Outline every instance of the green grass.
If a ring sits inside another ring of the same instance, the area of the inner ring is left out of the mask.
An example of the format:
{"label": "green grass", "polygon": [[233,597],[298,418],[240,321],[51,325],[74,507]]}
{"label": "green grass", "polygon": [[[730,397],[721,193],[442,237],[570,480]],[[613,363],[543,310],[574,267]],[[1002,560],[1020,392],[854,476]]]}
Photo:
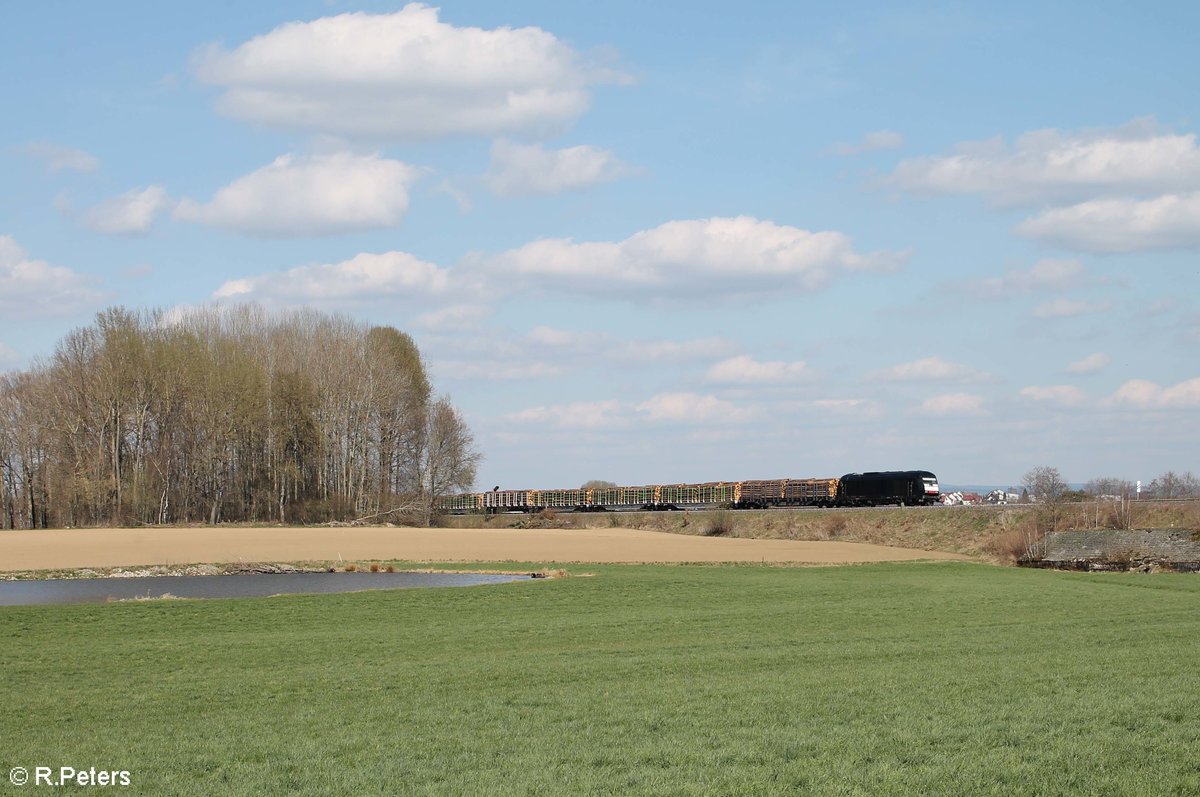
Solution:
{"label": "green grass", "polygon": [[945,563],[828,568],[588,566],[568,569],[596,575],[487,587],[253,599],[0,609],[0,792],[12,765],[128,769],[134,784],[125,794],[942,794],[1200,794],[1200,579],[1193,575],[1068,574]]}

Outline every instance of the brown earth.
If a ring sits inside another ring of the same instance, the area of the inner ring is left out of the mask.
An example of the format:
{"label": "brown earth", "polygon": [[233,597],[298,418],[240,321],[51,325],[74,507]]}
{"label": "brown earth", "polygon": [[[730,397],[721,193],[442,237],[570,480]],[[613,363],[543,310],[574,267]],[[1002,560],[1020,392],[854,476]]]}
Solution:
{"label": "brown earth", "polygon": [[967,559],[957,554],[850,542],[700,537],[624,528],[590,529],[435,529],[380,527],[309,527],[299,528],[203,527],[191,528],[42,530],[0,532],[0,571],[204,563],[397,560],[435,562],[581,562],[606,563],[751,562],[806,564],[845,564],[883,561]]}

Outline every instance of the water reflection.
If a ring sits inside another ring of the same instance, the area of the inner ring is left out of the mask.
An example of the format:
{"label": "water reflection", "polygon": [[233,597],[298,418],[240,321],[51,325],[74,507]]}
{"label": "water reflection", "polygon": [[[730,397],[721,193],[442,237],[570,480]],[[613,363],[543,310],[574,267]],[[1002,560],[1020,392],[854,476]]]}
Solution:
{"label": "water reflection", "polygon": [[349,592],[365,590],[467,586],[504,583],[530,578],[526,575],[419,572],[373,573],[320,572],[272,574],[69,579],[0,582],[0,605],[66,604],[163,597],[198,598],[258,597],[282,594],[312,594]]}

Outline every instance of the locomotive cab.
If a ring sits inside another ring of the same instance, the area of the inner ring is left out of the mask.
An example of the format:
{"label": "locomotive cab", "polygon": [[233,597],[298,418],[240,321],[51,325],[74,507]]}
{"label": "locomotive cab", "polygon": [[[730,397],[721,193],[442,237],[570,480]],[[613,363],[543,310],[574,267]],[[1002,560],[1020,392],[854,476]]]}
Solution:
{"label": "locomotive cab", "polygon": [[906,505],[930,504],[936,502],[940,490],[936,475],[927,471],[891,471],[847,474],[840,479],[838,490],[838,504],[842,506],[871,506],[891,504]]}

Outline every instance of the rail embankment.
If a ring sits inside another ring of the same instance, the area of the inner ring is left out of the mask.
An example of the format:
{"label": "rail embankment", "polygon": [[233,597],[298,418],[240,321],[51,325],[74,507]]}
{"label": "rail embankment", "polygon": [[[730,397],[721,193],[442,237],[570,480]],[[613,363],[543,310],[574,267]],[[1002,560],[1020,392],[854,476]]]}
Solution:
{"label": "rail embankment", "polygon": [[531,515],[520,514],[448,516],[441,521],[447,526],[461,528],[514,528],[518,529],[623,527],[690,535],[741,538],[856,542],[885,546],[955,553],[994,562],[1014,564],[1036,551],[1047,534],[1057,531],[1124,528],[1155,528],[1187,531],[1200,530],[1200,501],[1174,502],[1143,501],[1122,505],[1111,502],[1086,502],[1045,505],[1027,504],[906,508],[763,510],[713,510],[662,512],[561,513],[550,510]]}

